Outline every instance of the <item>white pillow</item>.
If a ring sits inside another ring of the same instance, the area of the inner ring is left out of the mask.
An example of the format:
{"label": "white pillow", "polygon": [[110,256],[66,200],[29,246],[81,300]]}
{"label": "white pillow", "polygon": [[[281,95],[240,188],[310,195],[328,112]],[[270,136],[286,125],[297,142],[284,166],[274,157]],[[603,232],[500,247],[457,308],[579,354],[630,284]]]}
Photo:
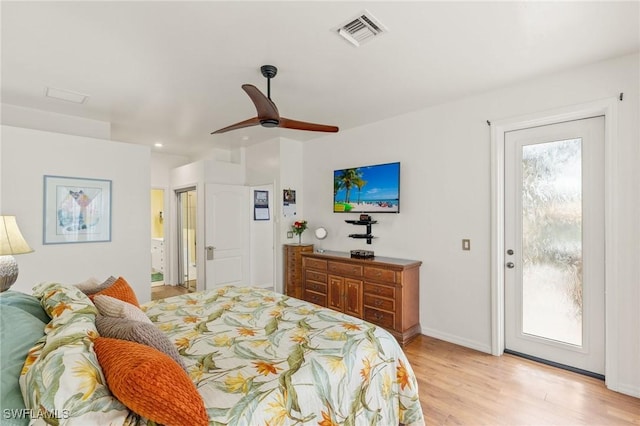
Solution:
{"label": "white pillow", "polygon": [[105,295],[98,295],[93,298],[93,302],[101,314],[106,316],[129,319],[146,323],[153,324],[143,311],[137,307],[127,302]]}

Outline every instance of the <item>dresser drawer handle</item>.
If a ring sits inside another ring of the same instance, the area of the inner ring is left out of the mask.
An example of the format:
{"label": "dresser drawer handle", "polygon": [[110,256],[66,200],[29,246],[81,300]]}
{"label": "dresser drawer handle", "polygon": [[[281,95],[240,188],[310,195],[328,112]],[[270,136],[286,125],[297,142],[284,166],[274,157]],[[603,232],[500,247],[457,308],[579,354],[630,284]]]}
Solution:
{"label": "dresser drawer handle", "polygon": [[318,298],[316,297],[318,296],[313,295],[315,296],[311,296],[310,298],[312,302],[316,302]]}
{"label": "dresser drawer handle", "polygon": [[382,273],[381,271],[377,271],[375,274],[376,277],[381,277]]}
{"label": "dresser drawer handle", "polygon": [[375,306],[378,307],[382,306],[383,302],[380,300],[376,300],[375,302]]}
{"label": "dresser drawer handle", "polygon": [[374,316],[375,319],[379,321],[380,320],[383,318],[383,315],[378,313],[375,313]]}

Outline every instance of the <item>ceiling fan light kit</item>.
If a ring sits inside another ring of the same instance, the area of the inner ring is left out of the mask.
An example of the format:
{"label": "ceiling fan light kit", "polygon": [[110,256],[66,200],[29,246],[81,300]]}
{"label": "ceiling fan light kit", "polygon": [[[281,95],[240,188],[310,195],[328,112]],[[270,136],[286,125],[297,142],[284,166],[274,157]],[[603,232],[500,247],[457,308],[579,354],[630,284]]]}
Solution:
{"label": "ceiling fan light kit", "polygon": [[276,106],[271,99],[270,94],[270,80],[277,75],[277,68],[272,65],[263,65],[260,69],[262,74],[267,80],[267,96],[254,86],[249,84],[245,84],[241,86],[251,99],[257,111],[257,116],[231,125],[217,130],[210,134],[217,134],[224,133],[229,131],[258,125],[269,128],[277,127],[298,130],[326,132],[338,132],[339,128],[336,126],[305,122],[281,117]]}

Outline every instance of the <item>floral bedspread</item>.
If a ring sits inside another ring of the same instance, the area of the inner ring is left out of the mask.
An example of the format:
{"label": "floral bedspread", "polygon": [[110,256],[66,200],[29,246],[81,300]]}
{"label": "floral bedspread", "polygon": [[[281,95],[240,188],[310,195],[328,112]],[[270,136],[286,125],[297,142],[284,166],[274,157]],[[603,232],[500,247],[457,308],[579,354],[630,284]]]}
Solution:
{"label": "floral bedspread", "polygon": [[386,331],[361,320],[302,301],[262,289],[234,287],[223,287],[218,289],[172,297],[147,303],[142,307],[154,323],[174,341],[184,359],[191,377],[204,399],[212,425],[399,425],[423,425],[424,421],[419,399],[416,378],[404,354],[394,338]]}

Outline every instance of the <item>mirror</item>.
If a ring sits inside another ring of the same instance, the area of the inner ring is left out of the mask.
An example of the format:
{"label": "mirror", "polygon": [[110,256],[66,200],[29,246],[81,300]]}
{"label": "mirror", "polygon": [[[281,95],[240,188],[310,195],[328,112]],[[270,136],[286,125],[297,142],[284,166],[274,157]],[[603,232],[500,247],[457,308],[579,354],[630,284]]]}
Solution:
{"label": "mirror", "polygon": [[320,240],[321,240],[327,237],[327,232],[325,228],[321,227],[315,230],[315,237]]}

